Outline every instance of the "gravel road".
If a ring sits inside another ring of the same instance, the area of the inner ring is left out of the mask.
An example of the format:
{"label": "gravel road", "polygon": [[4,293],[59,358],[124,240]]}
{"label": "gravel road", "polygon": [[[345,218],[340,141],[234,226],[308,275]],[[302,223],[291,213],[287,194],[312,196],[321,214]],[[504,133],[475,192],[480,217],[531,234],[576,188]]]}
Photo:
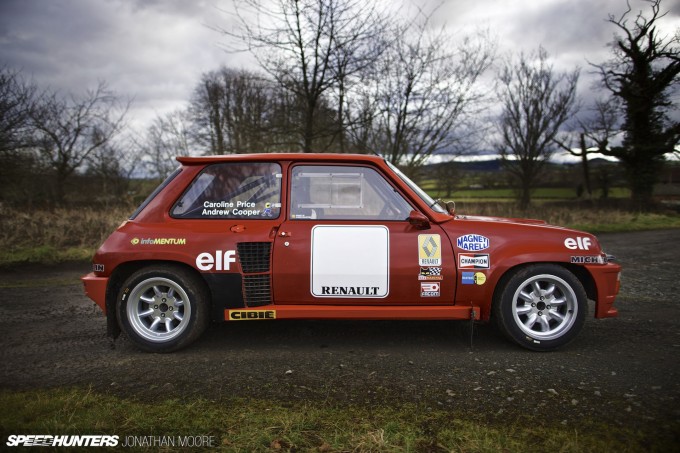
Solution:
{"label": "gravel road", "polygon": [[123,336],[113,344],[105,336],[105,319],[99,309],[84,296],[78,277],[88,270],[88,263],[24,267],[0,272],[0,388],[9,390],[89,385],[102,392],[134,397],[202,397],[215,400],[232,396],[361,404],[413,402],[479,418],[503,418],[527,415],[557,421],[573,429],[584,416],[604,423],[648,430],[680,440],[680,310],[677,296],[680,292],[680,230],[600,235],[601,244],[624,266],[623,288],[617,303],[619,318],[603,320],[588,319],[580,337],[557,353],[528,352],[506,341],[491,325],[475,325],[470,348],[471,325],[465,322],[323,322],[301,321],[216,324],[196,343],[184,351],[166,355],[140,353]]}

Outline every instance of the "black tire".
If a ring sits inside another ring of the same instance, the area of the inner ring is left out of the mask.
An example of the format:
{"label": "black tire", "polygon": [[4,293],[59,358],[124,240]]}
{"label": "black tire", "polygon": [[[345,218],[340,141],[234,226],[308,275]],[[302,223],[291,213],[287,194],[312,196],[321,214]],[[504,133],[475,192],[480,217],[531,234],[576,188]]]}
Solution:
{"label": "black tire", "polygon": [[116,306],[118,322],[121,328],[132,342],[141,349],[148,352],[172,352],[187,346],[197,339],[205,330],[209,323],[209,294],[204,282],[191,271],[171,265],[159,265],[141,269],[133,274],[125,281],[119,294]]}
{"label": "black tire", "polygon": [[587,296],[582,284],[575,275],[565,268],[555,264],[533,264],[513,271],[501,279],[494,299],[492,315],[501,331],[511,340],[528,349],[536,351],[549,351],[564,346],[575,338],[583,327],[587,310]]}

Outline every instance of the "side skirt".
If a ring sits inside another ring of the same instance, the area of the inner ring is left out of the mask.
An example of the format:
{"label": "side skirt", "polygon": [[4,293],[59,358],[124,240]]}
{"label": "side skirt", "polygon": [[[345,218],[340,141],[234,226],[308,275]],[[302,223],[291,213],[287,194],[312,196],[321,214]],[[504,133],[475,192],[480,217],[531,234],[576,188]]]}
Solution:
{"label": "side skirt", "polygon": [[321,320],[326,319],[349,320],[468,320],[472,318],[480,320],[480,307],[462,306],[320,306],[298,305],[279,305],[271,304],[255,308],[224,309],[224,320],[228,321],[243,320],[290,319],[316,319]]}

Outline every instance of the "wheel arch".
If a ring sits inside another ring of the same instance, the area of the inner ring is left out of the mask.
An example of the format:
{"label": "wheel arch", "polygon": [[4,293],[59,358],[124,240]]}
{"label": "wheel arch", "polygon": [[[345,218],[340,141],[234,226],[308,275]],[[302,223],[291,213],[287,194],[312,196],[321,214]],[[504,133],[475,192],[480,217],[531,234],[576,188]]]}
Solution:
{"label": "wheel arch", "polygon": [[140,270],[147,267],[152,268],[160,265],[164,266],[168,266],[187,271],[197,277],[199,281],[203,282],[210,297],[210,301],[211,305],[210,310],[211,314],[215,313],[216,302],[213,289],[202,274],[192,267],[183,262],[166,260],[140,260],[124,262],[115,268],[110,277],[106,292],[107,335],[114,339],[120,335],[121,331],[118,323],[116,307],[118,295],[124,283],[131,275]]}
{"label": "wheel arch", "polygon": [[503,289],[507,281],[519,270],[530,266],[548,264],[560,266],[572,273],[580,282],[585,290],[588,299],[597,301],[597,290],[595,282],[591,274],[584,268],[580,266],[563,262],[545,261],[520,263],[505,270],[498,280],[495,286],[489,312],[489,320],[493,315],[493,306],[498,303]]}

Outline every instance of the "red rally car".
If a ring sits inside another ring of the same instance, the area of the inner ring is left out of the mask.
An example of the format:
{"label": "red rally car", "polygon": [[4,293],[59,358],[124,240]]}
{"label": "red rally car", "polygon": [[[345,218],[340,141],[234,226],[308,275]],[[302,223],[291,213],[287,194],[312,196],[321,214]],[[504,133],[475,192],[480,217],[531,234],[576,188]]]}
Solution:
{"label": "red rally car", "polygon": [[181,165],[103,244],[93,258],[93,272],[83,277],[86,293],[106,313],[109,336],[117,337],[121,330],[142,350],[169,353],[195,341],[212,320],[231,321],[297,319],[494,320],[507,337],[526,348],[539,351],[552,350],[573,340],[584,324],[589,298],[595,302],[595,318],[616,317],[613,304],[619,289],[620,266],[611,262],[593,235],[532,220],[455,215],[453,205],[441,206],[386,160],[375,156],[319,154],[263,154],[178,158]]}

